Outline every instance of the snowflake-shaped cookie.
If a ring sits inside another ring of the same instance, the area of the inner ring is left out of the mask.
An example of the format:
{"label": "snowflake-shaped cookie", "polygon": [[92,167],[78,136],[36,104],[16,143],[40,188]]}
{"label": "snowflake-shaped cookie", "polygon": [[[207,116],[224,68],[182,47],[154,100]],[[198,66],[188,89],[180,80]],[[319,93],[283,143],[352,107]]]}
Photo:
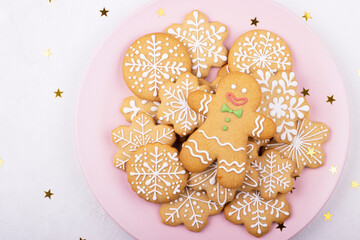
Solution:
{"label": "snowflake-shaped cookie", "polygon": [[130,46],[125,55],[123,62],[123,77],[127,85],[132,92],[140,98],[153,101],[159,101],[158,93],[159,87],[164,83],[168,81],[174,82],[182,72],[190,71],[191,65],[191,60],[187,50],[180,41],[170,35],[162,33],[153,33],[144,36],[138,39]]}
{"label": "snowflake-shaped cookie", "polygon": [[303,119],[308,113],[310,109],[310,106],[304,97],[296,93],[297,87],[297,81],[293,72],[289,71],[279,71],[276,75],[272,75],[269,71],[263,72],[262,70],[258,70],[254,76],[260,85],[262,93],[262,100],[258,112],[267,116],[275,122],[276,126],[276,133],[274,137],[277,142],[291,142],[296,133],[296,124],[299,119]]}
{"label": "snowflake-shaped cookie", "polygon": [[199,232],[206,226],[209,215],[214,215],[219,213],[222,211],[222,207],[215,203],[210,200],[207,195],[204,191],[194,191],[193,189],[186,187],[184,191],[180,194],[179,198],[169,202],[161,205],[160,211],[160,215],[163,223],[172,226],[176,226],[182,224],[186,225],[186,228],[192,231]]}
{"label": "snowflake-shaped cookie", "polygon": [[277,35],[269,31],[263,30],[252,30],[244,34],[237,39],[231,48],[229,54],[229,68],[231,72],[238,71],[248,73],[254,73],[259,69],[270,72],[273,74],[280,70],[284,71],[292,69],[292,59],[290,50],[286,42]]}
{"label": "snowflake-shaped cookie", "polygon": [[205,116],[200,114],[196,112],[190,108],[187,102],[188,97],[191,92],[198,90],[203,90],[209,92],[211,91],[211,87],[204,85],[199,88],[199,83],[197,78],[189,72],[181,74],[176,82],[177,83],[166,83],[160,88],[159,95],[161,102],[160,107],[159,105],[157,116],[159,120],[166,124],[172,124],[176,133],[180,135],[185,136],[190,134],[204,122]]}
{"label": "snowflake-shaped cookie", "polygon": [[295,166],[290,159],[283,159],[277,151],[272,150],[268,150],[263,153],[263,155],[255,159],[251,162],[251,166],[255,168],[259,173],[259,185],[258,189],[262,197],[267,200],[272,199],[276,197],[278,193],[286,193],[292,190],[293,184],[292,174],[293,174]]}
{"label": "snowflake-shaped cookie", "polygon": [[197,10],[195,10],[185,16],[185,20],[183,25],[178,24],[174,24],[167,28],[166,32],[173,35],[185,45],[190,53],[190,56],[192,60],[192,72],[198,77],[207,77],[211,66],[220,67],[226,63],[228,50],[224,47],[223,42],[228,35],[226,26],[218,22],[209,23],[205,14],[202,13]]}
{"label": "snowflake-shaped cookie", "polygon": [[[205,190],[210,200],[217,203],[221,206],[223,206],[234,198],[236,193],[238,189],[234,189],[226,188],[220,185],[217,180],[217,161],[214,161],[205,171],[198,173],[194,173],[190,172],[188,181],[187,186],[192,188],[197,191]],[[243,184],[240,189],[243,191],[250,191],[258,187],[258,179],[259,175],[257,171],[252,167],[248,164],[246,167],[246,171],[245,178]],[[257,152],[255,144],[252,142],[247,144],[247,150],[248,158],[250,159],[254,157],[254,152]]]}
{"label": "snowflake-shaped cookie", "polygon": [[180,161],[179,161],[177,149],[170,146],[159,143],[155,143],[151,144],[148,144],[137,149],[128,161],[126,172],[127,172],[128,180],[132,188],[139,196],[148,201],[158,203],[168,202],[176,198],[185,188],[188,174]]}
{"label": "snowflake-shaped cookie", "polygon": [[131,122],[137,114],[141,111],[142,111],[148,114],[152,117],[155,117],[158,109],[158,107],[160,104],[160,102],[144,100],[136,96],[131,96],[124,99],[120,110],[123,115],[127,121]]}
{"label": "snowflake-shaped cookie", "polygon": [[320,122],[312,122],[308,117],[303,120],[298,121],[297,126],[297,135],[295,136],[290,144],[284,143],[279,143],[273,142],[268,144],[267,147],[269,149],[274,149],[278,151],[284,158],[289,158],[294,162],[295,166],[294,176],[298,176],[301,172],[304,167],[316,168],[323,165],[325,155],[321,147],[321,145],[327,141],[329,133],[329,130],[326,125]]}
{"label": "snowflake-shaped cookie", "polygon": [[238,225],[240,224],[244,224],[247,231],[254,236],[259,237],[263,235],[269,231],[271,226],[272,222],[283,223],[290,215],[290,206],[286,199],[286,194],[278,194],[275,199],[267,200],[261,197],[260,193],[254,191],[252,192],[239,192],[234,200],[227,205],[224,210],[225,218],[231,222]]}
{"label": "snowflake-shaped cookie", "polygon": [[136,151],[136,149],[149,143],[161,143],[171,145],[175,142],[176,138],[175,132],[172,127],[165,125],[155,125],[153,118],[147,114],[143,112],[139,112],[132,122],[131,126],[120,126],[112,131],[112,140],[115,145],[119,148],[119,150],[114,157],[114,166],[123,170],[125,170],[127,162],[131,156],[132,152]]}

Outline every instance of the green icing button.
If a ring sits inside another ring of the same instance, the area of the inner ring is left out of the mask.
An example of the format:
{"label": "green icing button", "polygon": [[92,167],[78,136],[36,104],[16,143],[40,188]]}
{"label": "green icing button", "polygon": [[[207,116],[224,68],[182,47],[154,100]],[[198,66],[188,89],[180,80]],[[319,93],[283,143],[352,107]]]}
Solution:
{"label": "green icing button", "polygon": [[223,126],[222,129],[224,131],[225,131],[229,128],[227,126]]}
{"label": "green icing button", "polygon": [[230,122],[230,118],[226,118],[225,120],[226,122]]}

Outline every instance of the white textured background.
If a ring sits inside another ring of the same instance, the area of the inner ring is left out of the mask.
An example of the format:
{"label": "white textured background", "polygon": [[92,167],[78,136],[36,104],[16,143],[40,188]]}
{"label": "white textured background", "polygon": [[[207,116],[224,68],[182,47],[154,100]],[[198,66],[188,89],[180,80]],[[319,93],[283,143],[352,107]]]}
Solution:
{"label": "white textured background", "polygon": [[[97,48],[123,18],[148,0],[52,0],[51,4],[46,0],[0,0],[0,155],[4,165],[0,169],[0,239],[80,239],[133,239],[111,220],[96,201],[85,182],[77,157],[74,134],[74,119],[76,97],[86,68]],[[356,74],[360,66],[360,0],[341,0],[275,0],[301,17],[305,11],[311,12],[312,18],[307,23],[322,40],[334,57],[346,86],[351,110],[351,140],[347,162],[339,184],[326,206],[311,223],[293,239],[359,239],[360,227],[360,190],[350,189],[350,180],[360,180],[359,142],[356,138],[360,132],[359,125],[360,77]],[[45,190],[50,188],[55,194],[51,200],[43,198]],[[42,56],[44,50],[50,48],[53,54],[49,60]],[[334,215],[331,222],[325,221],[323,215],[328,211]],[[64,91],[63,98],[54,98],[57,87]],[[110,10],[107,17],[100,17],[100,11],[104,7]]]}

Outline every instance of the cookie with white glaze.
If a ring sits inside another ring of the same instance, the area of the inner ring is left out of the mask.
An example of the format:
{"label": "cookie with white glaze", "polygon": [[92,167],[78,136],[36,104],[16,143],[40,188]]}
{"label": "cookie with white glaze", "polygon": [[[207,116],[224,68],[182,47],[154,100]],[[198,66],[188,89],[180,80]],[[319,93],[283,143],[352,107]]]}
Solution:
{"label": "cookie with white glaze", "polygon": [[184,190],[188,176],[187,171],[182,167],[182,163],[179,161],[177,149],[165,144],[157,143],[150,144],[147,144],[138,148],[132,155],[128,161],[126,170],[128,179],[132,189],[142,198],[148,201],[158,203],[163,203],[171,201],[178,197],[180,193]]}
{"label": "cookie with white glaze", "polygon": [[158,107],[160,104],[160,102],[144,100],[136,96],[131,96],[124,99],[122,104],[120,110],[123,115],[128,122],[132,122],[132,121],[137,114],[141,111],[146,113],[150,115],[151,117],[155,117],[158,109]]}

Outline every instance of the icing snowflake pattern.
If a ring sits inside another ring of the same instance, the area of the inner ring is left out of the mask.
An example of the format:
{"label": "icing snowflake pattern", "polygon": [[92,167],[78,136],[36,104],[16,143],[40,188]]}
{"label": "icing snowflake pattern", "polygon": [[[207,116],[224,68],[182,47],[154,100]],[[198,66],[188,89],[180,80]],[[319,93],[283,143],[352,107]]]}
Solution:
{"label": "icing snowflake pattern", "polygon": [[258,237],[259,237],[266,233],[270,230],[271,224],[273,222],[281,223],[285,220],[290,216],[290,206],[285,198],[285,194],[279,194],[276,199],[266,200],[262,198],[259,192],[239,192],[234,200],[226,206],[224,211],[226,219],[236,224],[244,224],[248,232]]}
{"label": "icing snowflake pattern", "polygon": [[185,47],[181,45],[179,41],[166,34],[158,34],[148,34],[141,38],[131,45],[124,58],[123,71],[124,79],[132,92],[136,95],[144,99],[151,100],[158,100],[158,92],[159,88],[164,82],[169,81],[174,82],[181,73],[190,70],[190,64],[189,55],[186,51]]}
{"label": "icing snowflake pattern", "polygon": [[202,13],[196,10],[186,15],[184,25],[174,24],[167,28],[166,32],[174,36],[182,42],[187,48],[190,54],[192,61],[192,72],[198,77],[206,77],[208,74],[211,66],[220,67],[227,61],[227,49],[224,47],[223,42],[227,36],[227,30],[226,26],[217,22],[209,23],[206,16]]}
{"label": "icing snowflake pattern", "polygon": [[154,120],[150,116],[143,112],[140,112],[134,119],[131,126],[120,126],[112,131],[112,141],[119,149],[118,153],[114,157],[114,166],[123,170],[126,168],[126,163],[131,156],[132,152],[136,151],[140,146],[143,146],[149,143],[160,143],[172,145],[175,142],[176,138],[174,131],[170,126],[162,125],[155,125]]}
{"label": "icing snowflake pattern", "polygon": [[297,87],[297,81],[294,73],[289,71],[283,72],[279,72],[275,75],[273,75],[269,72],[264,72],[261,70],[257,70],[255,78],[260,85],[262,93],[262,98],[261,105],[257,111],[271,118],[276,123],[276,130],[275,139],[279,142],[291,142],[296,133],[296,122],[300,119],[304,118],[310,110],[310,106],[304,97],[296,93]]}
{"label": "icing snowflake pattern", "polygon": [[291,177],[294,170],[294,166],[290,159],[282,159],[279,153],[273,150],[266,150],[262,156],[258,158],[251,162],[251,166],[253,166],[259,173],[259,190],[263,198],[267,200],[275,198],[278,192],[286,193],[292,190],[293,185],[293,181]]}
{"label": "icing snowflake pattern", "polygon": [[215,203],[210,200],[204,191],[195,191],[191,188],[186,187],[184,191],[180,195],[177,199],[168,203],[162,204],[160,210],[160,215],[164,224],[175,226],[179,225],[183,223],[189,230],[197,232],[201,231],[205,227],[207,223],[208,216],[217,214],[221,212],[222,207]]}
{"label": "icing snowflake pattern", "polygon": [[159,102],[153,101],[144,100],[136,96],[132,96],[125,98],[121,107],[121,111],[127,121],[131,122],[137,114],[141,111],[142,111],[148,114],[152,117],[155,117],[157,111],[160,104]]}
{"label": "icing snowflake pattern", "polygon": [[292,60],[290,50],[285,42],[277,35],[268,31],[262,30],[255,30],[246,33],[238,38],[231,49],[229,55],[229,63],[230,71],[238,71],[247,73],[256,72],[256,70],[260,69],[268,71],[272,74],[276,73],[279,69],[283,71],[292,69]]}
{"label": "icing snowflake pattern", "polygon": [[149,144],[138,149],[130,159],[127,168],[128,180],[135,192],[141,197],[152,202],[167,202],[177,197],[177,196],[186,186],[187,173],[178,158],[177,150],[172,148],[171,151],[167,150],[162,144],[157,143],[155,144]]}
{"label": "icing snowflake pattern", "polygon": [[[284,158],[289,158],[294,162],[295,168],[294,175],[299,175],[304,167],[316,168],[323,165],[325,154],[320,146],[328,140],[329,130],[324,123],[316,123],[312,122],[307,118],[304,119],[297,122],[297,133],[290,144],[286,143],[281,143],[271,142],[267,145],[266,149],[274,149],[280,153]],[[314,148],[315,153],[311,156],[307,154],[310,148]]]}
{"label": "icing snowflake pattern", "polygon": [[[157,115],[160,121],[166,124],[173,124],[176,133],[185,136],[191,133],[203,123],[205,119],[205,116],[198,113],[189,107],[187,100],[190,93],[199,89],[198,79],[190,73],[183,73],[178,79],[176,83],[170,83],[164,84],[160,90],[159,95],[161,99],[161,103]],[[209,91],[212,89],[208,86],[204,85],[199,88]]]}

